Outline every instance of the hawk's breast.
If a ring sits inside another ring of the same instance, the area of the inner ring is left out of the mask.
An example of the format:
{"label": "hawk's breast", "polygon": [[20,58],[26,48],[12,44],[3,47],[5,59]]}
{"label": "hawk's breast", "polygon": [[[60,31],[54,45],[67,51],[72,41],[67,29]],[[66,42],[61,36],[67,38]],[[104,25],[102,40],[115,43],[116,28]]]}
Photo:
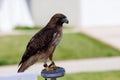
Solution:
{"label": "hawk's breast", "polygon": [[54,36],[55,37],[54,44],[55,46],[59,44],[61,40],[62,36],[60,33],[55,33]]}
{"label": "hawk's breast", "polygon": [[58,37],[55,43],[55,45],[58,45],[60,43],[61,39],[62,38],[60,34],[58,34]]}

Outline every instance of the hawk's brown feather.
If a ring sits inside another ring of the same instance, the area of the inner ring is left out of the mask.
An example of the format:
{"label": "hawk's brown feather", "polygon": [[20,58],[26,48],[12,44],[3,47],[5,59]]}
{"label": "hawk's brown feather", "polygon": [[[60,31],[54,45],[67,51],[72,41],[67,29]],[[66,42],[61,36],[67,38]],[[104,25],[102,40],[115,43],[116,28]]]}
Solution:
{"label": "hawk's brown feather", "polygon": [[22,57],[21,61],[20,61],[19,65],[21,65],[18,71],[18,72],[22,72],[30,66],[36,62],[40,59],[44,59],[43,60],[48,58],[52,59],[52,56],[55,48],[58,43],[60,42],[62,34],[62,26],[65,21],[67,21],[66,16],[65,16],[62,14],[58,14],[54,15],[46,26],[47,27],[45,27],[41,30],[35,34],[29,42],[27,46],[23,56]]}
{"label": "hawk's brown feather", "polygon": [[28,44],[26,48],[26,50],[19,65],[27,60],[32,56],[40,52],[44,52],[48,49],[50,44],[53,37],[53,35],[56,31],[54,29],[50,28],[45,28],[43,29],[37,33],[36,32],[35,37],[34,35]]}

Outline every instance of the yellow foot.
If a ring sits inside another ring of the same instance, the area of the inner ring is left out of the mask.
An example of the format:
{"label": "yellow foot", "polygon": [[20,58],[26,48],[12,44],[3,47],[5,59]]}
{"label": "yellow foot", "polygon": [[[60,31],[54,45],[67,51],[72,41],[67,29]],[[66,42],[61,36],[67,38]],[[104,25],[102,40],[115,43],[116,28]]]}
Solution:
{"label": "yellow foot", "polygon": [[53,65],[50,67],[53,68],[54,71],[56,69],[61,67],[54,65]]}
{"label": "yellow foot", "polygon": [[46,67],[45,69],[46,71],[50,71],[54,70],[54,69],[50,67]]}
{"label": "yellow foot", "polygon": [[53,66],[47,67],[44,69],[47,71],[52,71],[58,68],[61,68],[55,65],[51,65]]}

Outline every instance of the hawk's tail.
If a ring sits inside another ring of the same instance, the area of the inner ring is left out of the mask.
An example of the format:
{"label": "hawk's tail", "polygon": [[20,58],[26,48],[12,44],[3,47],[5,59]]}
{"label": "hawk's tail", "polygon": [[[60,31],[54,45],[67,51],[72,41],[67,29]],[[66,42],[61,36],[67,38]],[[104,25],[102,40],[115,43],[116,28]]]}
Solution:
{"label": "hawk's tail", "polygon": [[25,62],[21,64],[20,67],[17,72],[20,73],[18,72],[23,72],[30,66],[26,63],[28,62]]}
{"label": "hawk's tail", "polygon": [[19,67],[18,72],[24,72],[25,70],[36,62],[38,61],[36,60],[39,60],[34,57],[30,58],[30,59],[26,61],[21,63],[20,61],[20,69]]}
{"label": "hawk's tail", "polygon": [[20,72],[24,72],[26,68],[25,65],[25,63],[21,64],[21,65],[19,69],[18,70],[18,74]]}

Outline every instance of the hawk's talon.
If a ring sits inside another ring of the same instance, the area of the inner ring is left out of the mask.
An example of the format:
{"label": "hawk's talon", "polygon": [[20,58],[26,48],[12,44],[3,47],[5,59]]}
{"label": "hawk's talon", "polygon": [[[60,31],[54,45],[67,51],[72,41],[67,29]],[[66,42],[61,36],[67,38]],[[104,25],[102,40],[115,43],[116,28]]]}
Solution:
{"label": "hawk's talon", "polygon": [[53,71],[54,69],[50,67],[45,67],[45,70],[48,71]]}
{"label": "hawk's talon", "polygon": [[48,67],[45,67],[45,70],[48,71],[52,71],[58,68],[59,68],[61,67],[54,65],[52,65]]}
{"label": "hawk's talon", "polygon": [[56,69],[61,67],[54,65],[53,65],[50,67],[53,68],[54,71]]}
{"label": "hawk's talon", "polygon": [[42,65],[45,67],[48,67],[48,65],[46,64]]}
{"label": "hawk's talon", "polygon": [[54,65],[56,64],[53,62],[49,65],[50,68],[53,64]]}

